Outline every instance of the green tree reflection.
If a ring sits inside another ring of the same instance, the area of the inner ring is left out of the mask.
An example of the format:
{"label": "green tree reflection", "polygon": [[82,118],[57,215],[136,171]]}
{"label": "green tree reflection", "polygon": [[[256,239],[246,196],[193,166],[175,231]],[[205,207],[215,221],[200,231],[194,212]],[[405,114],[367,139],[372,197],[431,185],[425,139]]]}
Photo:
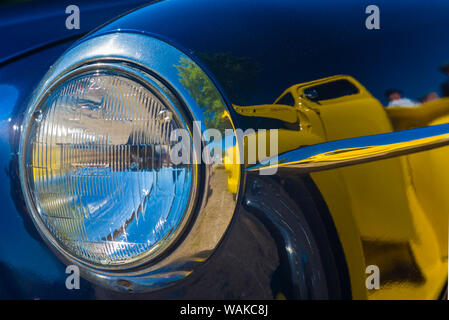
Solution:
{"label": "green tree reflection", "polygon": [[[197,56],[214,75],[218,80],[232,103],[239,104],[243,104],[252,94],[259,71],[257,65],[251,59],[244,57],[237,57],[233,56],[229,53],[197,53]],[[188,59],[181,58],[178,65],[176,65],[181,83],[186,87],[194,99],[198,101],[204,113],[206,125],[224,131],[222,130],[230,127],[222,113],[223,107],[223,103],[215,89],[213,84],[200,68]]]}
{"label": "green tree reflection", "polygon": [[215,128],[221,131],[225,129],[222,119],[222,113],[225,108],[222,101],[213,84],[202,70],[190,60],[182,57],[179,62],[179,65],[176,65],[180,79],[181,84],[187,88],[190,94],[198,103],[204,114],[206,127]]}

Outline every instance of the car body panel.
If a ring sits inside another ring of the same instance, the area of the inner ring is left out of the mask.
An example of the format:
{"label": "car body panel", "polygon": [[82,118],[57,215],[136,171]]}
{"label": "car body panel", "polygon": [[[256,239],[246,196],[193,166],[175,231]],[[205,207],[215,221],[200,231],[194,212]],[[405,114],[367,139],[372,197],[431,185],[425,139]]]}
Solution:
{"label": "car body panel", "polygon": [[1,198],[2,208],[1,223],[2,227],[0,252],[2,271],[1,281],[9,292],[2,292],[2,296],[6,297],[34,299],[35,298],[83,298],[91,285],[83,283],[86,290],[78,293],[72,294],[57,284],[65,281],[65,268],[62,264],[45,245],[35,231],[31,221],[27,219],[16,174],[16,169],[13,165],[17,149],[18,133],[21,122],[21,113],[26,106],[29,95],[54,61],[72,43],[64,43],[2,67],[0,74],[0,91],[3,97],[1,105],[1,128],[2,134],[0,164],[5,169],[1,171],[2,187]]}
{"label": "car body panel", "polygon": [[[296,131],[284,127],[279,130],[280,141],[279,154],[302,146],[363,135],[383,133],[411,125],[388,118],[413,118],[413,110],[398,111],[382,108],[382,93],[388,85],[398,83],[417,96],[435,89],[445,78],[435,70],[436,65],[448,57],[449,39],[443,39],[434,31],[447,29],[449,4],[443,1],[423,2],[380,1],[379,5],[382,9],[382,30],[367,30],[364,26],[365,6],[355,1],[332,2],[326,1],[285,1],[275,5],[270,1],[238,1],[175,0],[157,2],[128,14],[91,33],[88,38],[111,32],[125,32],[144,33],[167,41],[197,59],[221,89],[230,106],[234,105],[233,115],[239,127],[250,128],[257,117],[245,115],[238,109],[257,109],[261,117],[304,125],[304,130]],[[449,179],[442,174],[448,147],[418,154],[310,174],[332,215],[344,251],[351,281],[352,297],[356,299],[373,298],[438,298],[447,277],[447,203],[445,192]],[[64,49],[66,44],[40,51],[2,67],[0,74],[8,103],[2,103],[2,133],[19,126],[28,96],[40,78]],[[62,266],[40,242],[21,228],[24,208],[16,208],[8,194],[14,178],[4,175],[10,186],[2,185],[5,208],[15,216],[11,231],[16,230],[23,242],[22,248],[3,246],[0,255],[3,264],[24,274],[28,264],[33,261],[39,275],[53,275],[55,270],[45,266],[44,261],[56,266],[58,277],[47,282],[54,283],[63,281]],[[356,100],[349,96],[319,104],[308,103],[294,113],[276,103],[289,91],[294,97],[296,106],[305,88],[336,79],[348,79],[360,90]],[[387,272],[381,290],[367,291],[365,267],[374,263]],[[2,163],[9,166],[10,158],[17,135],[12,133],[12,142],[3,141]],[[115,296],[87,284],[83,297],[98,295],[102,297]],[[422,126],[447,122],[446,113],[438,113],[436,117],[427,117]],[[15,254],[31,245],[38,247],[35,258]],[[165,297],[179,296],[184,288],[180,287],[165,292]],[[32,77],[22,76],[37,60],[40,67],[33,67]],[[231,177],[228,188],[235,191],[237,186],[231,182],[233,169],[228,167]],[[428,174],[428,162],[434,164],[435,172]],[[262,231],[272,246],[275,241]],[[11,237],[11,233],[4,233],[5,241]],[[144,297],[164,297],[163,293]],[[38,288],[36,296],[45,295]],[[34,47],[28,43],[24,48]]]}
{"label": "car body panel", "polygon": [[[376,265],[383,270],[388,270],[391,284],[372,294],[369,298],[389,299],[400,296],[437,298],[447,272],[447,230],[446,223],[448,218],[447,201],[442,191],[449,180],[442,165],[449,155],[449,148],[445,148],[377,162],[310,174],[331,210],[344,249],[354,243],[354,239],[345,239],[347,234],[354,234],[358,233],[363,245],[364,259],[368,265]],[[282,121],[290,114],[292,122],[297,120],[294,111],[303,112],[313,109],[321,120],[325,137],[312,142],[308,130],[279,130],[279,153],[283,153],[297,148],[301,146],[354,137],[385,133],[393,131],[389,116],[389,108],[385,109],[357,80],[349,76],[334,76],[295,85],[286,90],[272,105],[237,107],[237,112],[243,116],[275,118]],[[425,125],[447,123],[449,110],[448,100],[443,98],[414,108],[392,107],[394,111],[401,110],[402,123],[397,117],[396,124],[410,129],[410,117],[416,122],[415,113],[424,113],[430,115],[420,118]],[[315,102],[306,98],[304,92],[309,88],[343,80],[351,83],[359,90],[356,94]],[[422,273],[408,285],[406,281],[398,281],[394,278],[403,276],[394,271],[399,267],[408,269],[410,273]],[[288,93],[292,95],[294,102],[289,113],[279,114],[279,102]],[[357,254],[361,264],[360,248],[345,250],[350,269],[352,261],[356,261]],[[439,175],[432,174],[433,170],[426,170],[430,163]],[[302,126],[308,127],[308,121],[302,121]],[[434,119],[431,123],[425,121],[429,118]],[[353,229],[348,231],[348,225],[352,225]],[[376,250],[382,246],[383,251]],[[400,283],[395,287],[394,282]],[[390,255],[390,259],[384,258]]]}
{"label": "car body panel", "polygon": [[53,43],[71,39],[72,41],[111,19],[145,3],[143,0],[123,1],[78,1],[76,4],[80,10],[80,24],[79,29],[67,29],[65,23],[70,14],[66,12],[66,8],[73,4],[71,1],[60,1],[56,2],[47,0],[39,1],[31,1],[7,3],[1,5],[0,18],[0,31],[3,35],[2,41],[8,42],[8,45],[2,46],[0,52],[0,64],[4,63],[28,52]]}

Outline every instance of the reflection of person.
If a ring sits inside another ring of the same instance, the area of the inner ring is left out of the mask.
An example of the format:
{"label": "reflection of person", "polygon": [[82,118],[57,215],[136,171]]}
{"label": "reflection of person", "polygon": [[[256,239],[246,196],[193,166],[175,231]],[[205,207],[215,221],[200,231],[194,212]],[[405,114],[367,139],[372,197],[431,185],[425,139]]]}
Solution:
{"label": "reflection of person", "polygon": [[[446,81],[442,83],[441,88],[443,98],[444,97],[449,97],[449,79],[446,80]],[[445,74],[449,76],[449,62],[446,62],[440,66],[440,70]]]}
{"label": "reflection of person", "polygon": [[439,95],[435,92],[432,92],[428,94],[422,98],[420,100],[421,103],[424,103],[440,99]]}
{"label": "reflection of person", "polygon": [[389,103],[386,107],[397,106],[412,107],[420,105],[418,103],[408,98],[404,97],[402,97],[402,92],[398,90],[394,89],[387,89],[385,93],[386,98],[388,99]]}

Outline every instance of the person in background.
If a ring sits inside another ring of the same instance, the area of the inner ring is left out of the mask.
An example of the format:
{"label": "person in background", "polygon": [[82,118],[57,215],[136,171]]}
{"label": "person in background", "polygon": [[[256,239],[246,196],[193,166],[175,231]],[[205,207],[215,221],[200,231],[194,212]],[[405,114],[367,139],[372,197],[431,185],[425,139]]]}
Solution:
{"label": "person in background", "polygon": [[420,103],[424,103],[440,99],[439,94],[435,92],[432,92],[428,94],[420,99]]}
{"label": "person in background", "polygon": [[388,107],[395,106],[414,107],[419,105],[420,104],[408,98],[402,96],[402,92],[396,89],[389,89],[385,91],[385,95],[389,102],[387,106]]}
{"label": "person in background", "polygon": [[[443,98],[444,97],[449,97],[449,79],[446,80],[446,81],[442,83],[441,88]],[[446,62],[440,66],[440,70],[445,74],[449,76],[449,62]]]}

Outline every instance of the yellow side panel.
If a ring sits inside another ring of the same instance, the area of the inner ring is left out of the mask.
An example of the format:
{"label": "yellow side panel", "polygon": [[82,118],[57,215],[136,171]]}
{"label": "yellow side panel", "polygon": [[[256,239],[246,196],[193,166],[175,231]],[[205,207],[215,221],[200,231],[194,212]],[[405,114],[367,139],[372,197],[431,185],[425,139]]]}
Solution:
{"label": "yellow side panel", "polygon": [[[354,299],[367,294],[369,299],[433,299],[438,297],[447,276],[447,252],[449,199],[447,192],[449,185],[449,171],[447,167],[449,148],[444,148],[405,157],[401,157],[316,173],[311,175],[323,196],[331,212],[344,248],[351,276],[352,285]],[[309,102],[319,114],[322,121],[327,141],[384,133],[393,131],[390,120],[381,104],[353,79],[346,76],[361,89],[358,95],[347,96],[314,104]],[[380,270],[381,288],[377,290],[366,290],[365,285],[365,265],[376,264]],[[354,219],[360,237],[358,242],[346,234],[346,224],[351,224]],[[361,241],[364,263],[353,263],[352,259],[358,260],[357,249],[352,245]],[[431,121],[430,125],[449,121],[440,117],[438,121]],[[332,181],[331,176],[340,181]],[[440,110],[435,102],[434,108]],[[403,118],[404,111],[400,111]]]}
{"label": "yellow side panel", "polygon": [[361,241],[360,233],[358,231],[358,227],[355,221],[355,214],[352,208],[351,199],[347,191],[347,187],[341,175],[335,170],[330,170],[312,173],[311,177],[319,189],[331,213],[346,258],[351,284],[352,297],[359,300],[367,298],[367,291],[365,285],[365,263]]}
{"label": "yellow side panel", "polygon": [[[345,255],[349,270],[353,299],[437,299],[447,278],[449,196],[449,172],[448,167],[449,147],[411,155],[341,168],[312,173],[311,176],[323,197],[332,215]],[[293,86],[287,90],[295,95],[296,103],[301,130],[279,130],[279,153],[290,151],[301,146],[342,139],[391,132],[395,130],[449,122],[449,99],[430,103],[428,108],[389,108],[385,109],[363,86],[350,76],[336,76]],[[344,78],[351,82],[359,89],[358,93],[316,103],[306,99],[303,95],[305,88]],[[364,282],[367,278],[366,267],[372,264],[379,266],[381,289],[368,291]],[[252,111],[268,112],[265,117],[282,118],[289,112],[275,112],[266,106],[254,106]],[[249,152],[245,149],[245,160]]]}
{"label": "yellow side panel", "polygon": [[[440,254],[447,259],[448,253],[448,235],[449,213],[449,198],[448,194],[449,186],[449,147],[445,147],[429,151],[415,154],[407,156],[410,166],[413,185],[416,191],[417,199],[427,216],[436,235],[440,248]],[[449,123],[449,114],[434,120],[428,125],[435,125],[445,123]]]}

